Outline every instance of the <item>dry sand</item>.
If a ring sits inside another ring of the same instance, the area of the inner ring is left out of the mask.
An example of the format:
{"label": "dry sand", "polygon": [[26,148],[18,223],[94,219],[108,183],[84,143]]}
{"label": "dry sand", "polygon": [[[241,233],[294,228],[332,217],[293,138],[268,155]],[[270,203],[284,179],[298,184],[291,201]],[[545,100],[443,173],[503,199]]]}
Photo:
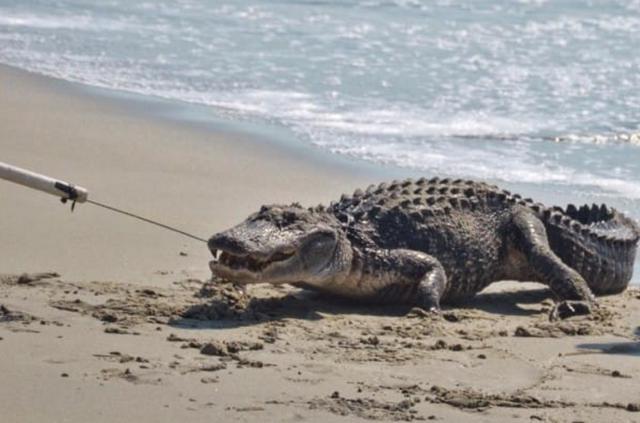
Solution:
{"label": "dry sand", "polygon": [[[640,290],[602,299],[603,307],[595,316],[551,324],[546,317],[551,304],[546,290],[537,284],[499,284],[462,307],[446,309],[439,319],[404,308],[363,307],[285,287],[256,286],[245,292],[207,282],[209,253],[203,245],[91,206],[79,205],[73,214],[51,197],[0,182],[0,422],[349,421],[640,421],[640,345],[637,340],[640,317]],[[371,173],[354,166],[332,165],[279,145],[146,116],[144,104],[95,96],[77,87],[3,67],[0,73],[0,159],[87,186],[95,199],[130,209],[205,237],[239,220],[263,203],[299,201],[311,205],[377,180]]]}

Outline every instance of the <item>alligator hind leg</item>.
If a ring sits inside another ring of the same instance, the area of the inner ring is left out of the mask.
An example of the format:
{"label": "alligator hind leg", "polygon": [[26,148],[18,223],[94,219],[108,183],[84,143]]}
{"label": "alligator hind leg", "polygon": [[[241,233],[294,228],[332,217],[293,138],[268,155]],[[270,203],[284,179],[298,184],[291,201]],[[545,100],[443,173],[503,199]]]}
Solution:
{"label": "alligator hind leg", "polygon": [[563,319],[575,315],[590,314],[595,303],[595,299],[589,287],[580,274],[563,262],[550,248],[544,224],[532,213],[525,209],[521,209],[515,214],[513,222],[516,228],[515,235],[515,243],[524,254],[533,273],[538,277],[539,281],[549,286],[553,293],[559,298],[560,302],[555,306],[550,315],[550,319]]}
{"label": "alligator hind leg", "polygon": [[445,290],[447,281],[446,275],[443,268],[435,258],[437,265],[432,266],[434,267],[424,275],[418,284],[416,295],[416,306],[428,311],[433,311],[438,312],[440,309],[440,301]]}
{"label": "alligator hind leg", "polygon": [[364,259],[363,272],[374,280],[367,281],[380,287],[375,295],[378,300],[385,303],[402,302],[408,302],[426,310],[437,312],[440,308],[440,300],[446,288],[447,280],[444,269],[437,259],[425,253],[413,250],[397,249],[378,251],[368,254]]}

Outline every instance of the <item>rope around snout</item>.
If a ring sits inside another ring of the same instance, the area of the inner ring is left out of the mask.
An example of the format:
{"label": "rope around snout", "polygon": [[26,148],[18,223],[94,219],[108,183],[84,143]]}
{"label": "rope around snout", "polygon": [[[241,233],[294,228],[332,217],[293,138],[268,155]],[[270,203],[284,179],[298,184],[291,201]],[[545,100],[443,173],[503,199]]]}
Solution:
{"label": "rope around snout", "polygon": [[181,230],[139,215],[98,202],[93,200],[87,199],[86,202],[111,211],[122,214],[159,227],[169,230],[182,235],[202,242],[207,243],[207,240],[203,238],[197,236]]}

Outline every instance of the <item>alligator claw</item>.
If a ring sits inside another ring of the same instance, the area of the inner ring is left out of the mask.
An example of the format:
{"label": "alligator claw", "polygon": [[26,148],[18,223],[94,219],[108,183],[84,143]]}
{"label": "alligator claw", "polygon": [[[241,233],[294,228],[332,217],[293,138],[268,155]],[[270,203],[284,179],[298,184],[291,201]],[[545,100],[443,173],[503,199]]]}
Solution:
{"label": "alligator claw", "polygon": [[566,319],[570,317],[582,315],[587,315],[591,314],[593,309],[594,305],[586,301],[570,301],[561,301],[555,305],[550,313],[549,318],[550,321],[555,321],[562,320]]}

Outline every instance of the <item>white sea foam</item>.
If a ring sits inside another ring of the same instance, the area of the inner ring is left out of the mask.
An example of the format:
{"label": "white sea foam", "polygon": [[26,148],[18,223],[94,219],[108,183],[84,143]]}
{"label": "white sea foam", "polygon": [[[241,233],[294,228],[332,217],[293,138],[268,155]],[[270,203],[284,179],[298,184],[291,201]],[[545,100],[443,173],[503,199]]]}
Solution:
{"label": "white sea foam", "polygon": [[582,7],[572,3],[529,0],[484,2],[395,0],[361,0],[314,2],[243,0],[212,5],[205,0],[188,0],[179,6],[168,0],[134,3],[116,0],[83,5],[70,0],[53,3],[24,0],[0,7],[0,61],[56,77],[102,87],[210,106],[217,114],[240,121],[247,119],[287,127],[300,142],[309,142],[327,150],[375,162],[420,169],[427,172],[540,184],[554,183],[588,190],[593,187],[627,198],[640,198],[640,126],[640,58],[634,48],[640,43],[637,0],[625,0]]}
{"label": "white sea foam", "polygon": [[36,15],[25,13],[12,13],[6,10],[0,9],[0,25],[10,27],[21,27],[43,29],[86,29],[91,27],[91,18],[85,15],[63,16],[48,16]]}
{"label": "white sea foam", "polygon": [[167,25],[161,25],[157,22],[152,21],[146,22],[132,17],[124,12],[112,17],[97,16],[86,11],[83,13],[75,13],[38,14],[26,12],[14,12],[8,9],[0,8],[0,27],[13,28],[25,30],[62,30],[100,32],[104,31],[111,32],[128,32],[139,33],[147,30],[167,30],[171,27]]}
{"label": "white sea foam", "polygon": [[551,138],[554,142],[563,143],[576,143],[595,144],[602,145],[619,143],[640,146],[640,131],[638,132],[608,133],[594,134],[573,134],[559,135]]}

